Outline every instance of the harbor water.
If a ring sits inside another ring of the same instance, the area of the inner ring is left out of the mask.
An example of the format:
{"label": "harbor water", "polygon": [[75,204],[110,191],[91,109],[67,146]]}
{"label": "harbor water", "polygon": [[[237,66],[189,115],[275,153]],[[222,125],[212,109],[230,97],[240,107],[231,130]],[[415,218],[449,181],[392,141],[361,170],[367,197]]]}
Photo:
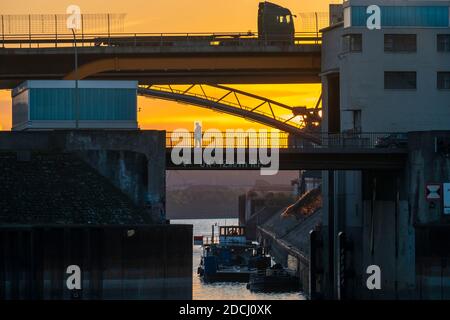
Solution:
{"label": "harbor water", "polygon": [[[193,299],[196,300],[303,300],[306,298],[299,293],[253,293],[248,290],[245,283],[217,283],[207,284],[203,283],[197,274],[197,268],[200,262],[202,251],[201,246],[194,245],[193,252]],[[197,219],[195,220],[171,220],[171,224],[186,224],[193,225],[194,231],[194,236],[199,236],[201,235],[210,236],[212,231],[212,225],[215,225],[216,235],[217,237],[218,227],[221,226],[225,226],[238,225],[238,219]]]}

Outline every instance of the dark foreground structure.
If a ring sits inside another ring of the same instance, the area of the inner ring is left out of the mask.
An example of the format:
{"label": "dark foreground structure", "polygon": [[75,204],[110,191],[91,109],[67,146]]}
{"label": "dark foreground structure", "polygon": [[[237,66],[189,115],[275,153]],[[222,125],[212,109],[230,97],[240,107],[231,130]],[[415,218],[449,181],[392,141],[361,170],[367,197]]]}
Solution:
{"label": "dark foreground structure", "polygon": [[[432,131],[430,132],[412,132],[408,134],[408,158],[403,170],[350,172],[332,171],[324,175],[327,188],[324,191],[323,212],[323,225],[321,230],[314,232],[312,236],[310,256],[311,288],[312,297],[320,298],[361,299],[392,299],[446,300],[450,298],[450,252],[448,245],[450,237],[450,131]],[[378,285],[373,275],[380,275]],[[346,180],[337,183],[338,179],[346,176]]]}
{"label": "dark foreground structure", "polygon": [[401,169],[381,170],[325,171],[322,179],[324,183],[321,188],[304,195],[298,202],[284,211],[280,211],[258,225],[258,239],[277,261],[297,273],[300,278],[301,289],[312,299],[369,300],[450,300],[450,165],[450,131],[423,131],[407,133],[407,157]]}
{"label": "dark foreground structure", "polygon": [[0,187],[0,300],[37,299],[51,300],[94,299],[192,299],[192,226],[168,225],[165,218],[165,136],[163,132],[150,132],[130,131],[110,132],[98,131],[62,132],[5,133],[0,135],[0,168],[2,180]]}
{"label": "dark foreground structure", "polygon": [[[78,300],[119,299],[123,300],[150,299],[190,299],[192,295],[192,226],[153,225],[123,226],[116,225],[100,226],[73,225],[67,226],[48,226],[30,226],[0,227],[0,300],[11,299]],[[81,290],[68,290],[67,281],[72,274],[67,272],[69,266],[79,266],[81,273]]]}

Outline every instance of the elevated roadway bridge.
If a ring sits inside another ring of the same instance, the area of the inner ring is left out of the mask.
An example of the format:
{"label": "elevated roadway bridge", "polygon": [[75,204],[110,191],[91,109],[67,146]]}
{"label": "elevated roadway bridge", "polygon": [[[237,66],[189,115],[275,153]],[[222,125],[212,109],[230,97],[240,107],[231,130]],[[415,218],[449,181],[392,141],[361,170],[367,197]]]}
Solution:
{"label": "elevated roadway bridge", "polygon": [[[72,35],[8,35],[0,39],[0,89],[11,89],[22,81],[34,79],[64,79],[139,80],[141,85],[170,84],[247,84],[270,83],[276,84],[287,83],[320,83],[319,75],[321,66],[321,39],[319,34],[297,34],[293,43],[284,41],[261,41],[256,34],[238,34],[216,35],[194,34],[176,35],[164,34],[156,35],[142,34],[84,35],[76,40],[76,47]],[[79,68],[77,74],[74,69],[75,51],[78,58]]]}
{"label": "elevated roadway bridge", "polygon": [[[266,152],[273,147],[279,154],[279,170],[381,170],[386,171],[405,170],[408,158],[408,146],[412,143],[395,145],[384,143],[395,134],[389,133],[330,134],[326,133],[316,133],[316,143],[305,139],[294,137],[284,133],[232,133],[223,134],[218,140],[218,135],[208,136],[209,132],[203,133],[202,144],[195,147],[194,134],[189,132],[177,133],[135,130],[129,131],[76,130],[70,131],[54,130],[56,131],[0,132],[0,152],[17,152],[19,158],[22,152],[44,152],[53,151],[66,152],[121,151],[128,151],[145,154],[149,161],[149,174],[166,170],[260,170],[263,166],[260,161],[253,165],[249,160],[249,154],[255,152]],[[212,142],[217,151],[222,148],[224,160],[228,148],[234,151],[234,164],[208,163],[203,158],[200,164],[196,164],[194,157],[196,152],[201,154],[212,147]],[[190,154],[189,160],[184,163],[174,163],[172,153],[186,152]],[[238,153],[245,155],[245,163],[238,164]],[[271,159],[275,160],[275,155],[270,154]],[[230,139],[234,139],[234,144],[230,144]],[[154,187],[160,184],[156,181]],[[408,135],[408,142],[412,137]]]}
{"label": "elevated roadway bridge", "polygon": [[[228,133],[210,133],[204,134],[200,145],[195,139],[195,134],[186,132],[166,133],[166,170],[260,170],[271,166],[261,162],[260,151],[272,162],[277,158],[279,162],[279,170],[379,170],[388,171],[405,169],[408,153],[407,143],[396,143],[386,144],[396,134],[388,133],[348,133],[342,134],[316,133],[306,133],[301,137],[289,135],[281,132],[275,133],[266,132]],[[217,156],[218,162],[210,163],[203,158],[204,154],[210,154]],[[180,164],[177,156],[184,156],[187,155]],[[173,157],[177,157],[175,163]]]}

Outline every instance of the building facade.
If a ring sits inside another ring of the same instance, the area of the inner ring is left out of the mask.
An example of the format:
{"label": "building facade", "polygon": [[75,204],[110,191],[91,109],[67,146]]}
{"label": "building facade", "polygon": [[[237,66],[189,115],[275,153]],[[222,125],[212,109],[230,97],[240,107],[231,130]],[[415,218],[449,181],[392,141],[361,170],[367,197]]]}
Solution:
{"label": "building facade", "polygon": [[[331,27],[324,32],[323,41],[323,54],[322,77],[324,81],[325,92],[331,92],[331,96],[325,97],[328,102],[328,112],[324,120],[324,130],[328,132],[352,130],[368,132],[402,132],[422,130],[445,130],[449,129],[450,105],[450,54],[449,1],[375,1],[357,0],[344,3],[345,22]],[[378,4],[380,11],[381,29],[370,30],[367,26],[367,21],[371,15],[367,13],[367,8],[373,4]],[[334,91],[339,92],[339,97],[332,97]],[[339,90],[332,89],[339,85]]]}
{"label": "building facade", "polygon": [[13,104],[12,109],[13,131],[27,130],[86,129],[119,129],[130,130],[138,128],[137,117],[137,81],[97,81],[85,80],[79,81],[57,80],[31,80],[23,83],[12,91],[12,98]]}
{"label": "building facade", "polygon": [[[322,283],[317,285],[324,296],[338,298],[413,299],[450,298],[450,270],[447,266],[449,254],[439,249],[449,236],[450,226],[448,218],[441,213],[441,203],[431,204],[423,199],[427,182],[443,183],[450,181],[448,157],[434,147],[436,142],[449,137],[445,132],[450,130],[450,1],[410,1],[350,0],[343,3],[344,21],[333,25],[323,31],[322,67],[323,103],[323,131],[329,133],[409,133],[409,162],[402,172],[337,171],[324,173],[323,182],[324,207],[323,240],[326,244],[322,253],[323,275],[319,278]],[[381,289],[370,290],[367,286],[368,270],[373,265],[381,268]],[[431,240],[428,234],[442,234],[441,240]],[[339,233],[346,234],[344,245],[339,239]],[[425,249],[433,246],[436,251]],[[345,251],[345,262],[341,259]]]}

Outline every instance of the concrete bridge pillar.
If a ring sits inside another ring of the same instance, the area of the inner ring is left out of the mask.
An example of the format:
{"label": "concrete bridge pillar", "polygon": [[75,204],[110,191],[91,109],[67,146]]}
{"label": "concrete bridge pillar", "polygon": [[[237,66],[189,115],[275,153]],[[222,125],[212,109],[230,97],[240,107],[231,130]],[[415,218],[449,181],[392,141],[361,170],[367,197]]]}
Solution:
{"label": "concrete bridge pillar", "polygon": [[147,212],[152,223],[166,223],[165,173],[166,167],[165,132],[161,131],[137,131],[93,132],[72,132],[68,134],[64,143],[64,148],[68,151],[75,151],[82,158],[123,192],[139,207]]}

